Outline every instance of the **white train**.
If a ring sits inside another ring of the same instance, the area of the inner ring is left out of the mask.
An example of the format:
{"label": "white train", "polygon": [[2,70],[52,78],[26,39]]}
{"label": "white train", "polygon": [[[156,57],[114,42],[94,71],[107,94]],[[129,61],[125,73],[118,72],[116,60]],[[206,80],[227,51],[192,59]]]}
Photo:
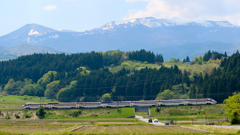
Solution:
{"label": "white train", "polygon": [[156,100],[138,101],[122,101],[104,102],[77,102],[59,103],[33,103],[25,104],[20,107],[23,109],[38,109],[40,105],[47,109],[57,109],[84,108],[107,108],[126,107],[130,107],[153,106],[172,106],[191,105],[210,105],[218,103],[213,99],[209,98],[205,98],[207,99],[189,99],[171,100]]}

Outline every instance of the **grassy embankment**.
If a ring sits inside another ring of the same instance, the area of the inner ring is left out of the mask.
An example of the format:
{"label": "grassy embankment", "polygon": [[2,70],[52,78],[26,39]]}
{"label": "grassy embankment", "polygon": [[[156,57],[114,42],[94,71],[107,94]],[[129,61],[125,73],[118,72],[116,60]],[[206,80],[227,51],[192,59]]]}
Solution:
{"label": "grassy embankment", "polygon": [[[54,109],[46,110],[46,113],[44,119],[88,119],[95,118],[93,119],[106,118],[124,118],[132,116],[134,116],[134,108],[121,108],[118,110],[115,108],[109,108],[99,109],[95,108],[97,109]],[[37,97],[28,97],[27,99],[23,99],[26,98],[24,96],[20,96],[12,95],[4,96],[0,95],[0,110],[1,112],[0,119],[16,119],[17,114],[20,118],[17,119],[38,119],[36,115],[36,110],[29,110],[19,108],[24,104],[27,103],[39,103],[41,98]],[[82,113],[77,116],[73,116],[73,112],[80,110],[81,112]],[[59,102],[57,101],[44,98],[44,102]],[[8,118],[6,117],[9,116]]]}
{"label": "grassy embankment", "polygon": [[[218,105],[210,105],[192,106],[181,106],[163,107],[158,107],[158,111],[159,110],[158,112],[155,106],[150,109],[151,113],[151,117],[156,118],[157,118],[160,120],[169,120],[173,119],[174,121],[185,120],[203,120],[204,118],[203,112],[206,112],[205,118],[208,119],[226,119],[227,117],[225,113],[225,108],[224,110],[223,105]],[[136,113],[139,115],[146,117],[146,113]]]}

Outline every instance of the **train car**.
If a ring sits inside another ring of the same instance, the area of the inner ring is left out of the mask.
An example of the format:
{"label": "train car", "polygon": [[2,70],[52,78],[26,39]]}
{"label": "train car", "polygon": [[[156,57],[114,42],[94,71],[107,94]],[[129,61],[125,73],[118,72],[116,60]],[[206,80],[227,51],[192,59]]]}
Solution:
{"label": "train car", "polygon": [[191,105],[210,105],[218,103],[213,99],[209,98],[204,98],[206,99],[188,99],[170,100],[155,100],[137,101],[122,101],[104,102],[77,102],[59,103],[33,103],[25,104],[20,108],[25,109],[38,109],[40,105],[47,109],[59,109],[82,108],[111,108],[124,107],[147,106],[151,107],[154,106],[172,106]]}
{"label": "train car", "polygon": [[156,100],[148,100],[146,101],[133,101],[135,107],[136,106],[157,106],[158,101]]}

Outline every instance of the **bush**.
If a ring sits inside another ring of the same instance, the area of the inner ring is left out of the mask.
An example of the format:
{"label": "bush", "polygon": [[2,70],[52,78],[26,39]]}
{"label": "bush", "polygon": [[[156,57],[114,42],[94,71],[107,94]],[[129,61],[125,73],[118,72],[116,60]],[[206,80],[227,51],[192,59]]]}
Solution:
{"label": "bush", "polygon": [[161,111],[159,107],[157,107],[156,106],[155,111],[159,113]]}
{"label": "bush", "polygon": [[75,117],[79,116],[81,114],[81,110],[79,110],[71,112],[70,116]]}
{"label": "bush", "polygon": [[33,116],[32,113],[33,112],[29,113],[26,113],[24,116],[24,118],[31,118]]}
{"label": "bush", "polygon": [[234,119],[231,119],[230,123],[233,124],[239,124],[240,122],[237,118],[232,118]]}
{"label": "bush", "polygon": [[21,117],[17,114],[15,114],[15,118],[18,119]]}
{"label": "bush", "polygon": [[119,107],[117,110],[118,113],[121,113],[122,111],[121,107],[120,109]]}
{"label": "bush", "polygon": [[43,106],[40,106],[38,110],[36,111],[36,115],[42,117],[44,117],[45,113],[46,114],[45,110]]}
{"label": "bush", "polygon": [[5,119],[10,119],[11,118],[9,114],[7,112],[7,116],[6,114]]}
{"label": "bush", "polygon": [[25,118],[31,118],[31,117],[28,113],[27,115],[26,113]]}
{"label": "bush", "polygon": [[76,111],[72,112],[71,116],[74,117],[76,117],[80,115],[81,114],[81,110]]}

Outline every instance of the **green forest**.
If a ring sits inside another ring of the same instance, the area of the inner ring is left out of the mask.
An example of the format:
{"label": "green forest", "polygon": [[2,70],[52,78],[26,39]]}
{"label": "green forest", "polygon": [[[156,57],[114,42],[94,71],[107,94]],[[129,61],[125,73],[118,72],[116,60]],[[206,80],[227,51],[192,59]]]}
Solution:
{"label": "green forest", "polygon": [[[231,56],[227,56],[226,52],[223,54],[216,52],[210,50],[201,56],[197,56],[191,61],[188,55],[184,60],[173,58],[168,61],[164,61],[164,57],[160,54],[155,54],[152,52],[142,49],[138,51],[131,51],[127,52],[116,50],[101,52],[79,53],[67,55],[68,54],[35,54],[22,56],[12,60],[0,62],[0,92],[4,95],[22,95],[46,97],[50,99],[55,99],[61,102],[80,101],[102,101],[102,96],[108,92],[111,96],[111,100],[117,101],[122,100],[147,100],[176,99],[199,98],[212,98],[221,103],[225,99],[233,93],[239,91],[240,85],[240,55],[238,51]],[[201,66],[205,66],[208,70],[194,70]],[[210,72],[208,67],[212,67]]]}

